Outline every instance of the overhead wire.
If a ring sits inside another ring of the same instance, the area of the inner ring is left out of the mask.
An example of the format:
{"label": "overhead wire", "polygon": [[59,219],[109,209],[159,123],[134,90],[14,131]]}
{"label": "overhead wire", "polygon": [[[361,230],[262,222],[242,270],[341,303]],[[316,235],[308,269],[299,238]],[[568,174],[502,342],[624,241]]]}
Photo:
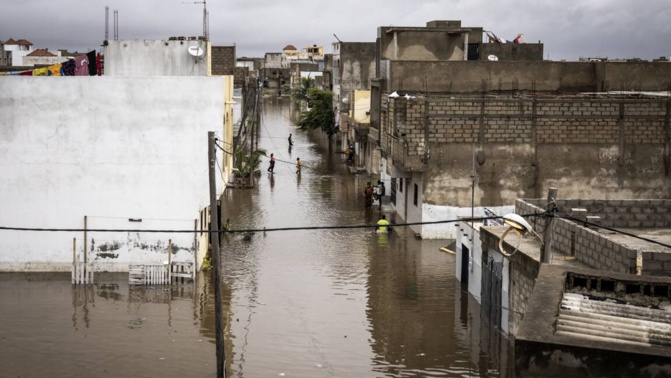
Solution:
{"label": "overhead wire", "polygon": [[[149,229],[145,230],[139,229],[99,229],[55,228],[5,227],[0,225],[0,230],[19,231],[54,232],[121,232],[154,233],[198,233],[196,232],[211,233],[219,232],[228,233],[259,233],[283,231],[323,230],[346,229],[357,229],[374,228],[378,225],[363,224],[358,225],[315,226],[288,227],[245,229],[215,230],[200,230],[196,229],[184,230],[155,230]],[[392,227],[399,227],[419,225],[442,224],[447,224],[460,222],[481,221],[492,219],[503,219],[503,217],[497,216],[495,217],[488,217],[466,218],[424,222],[411,222],[395,224],[391,224]],[[529,214],[524,216],[545,216],[545,214]]]}

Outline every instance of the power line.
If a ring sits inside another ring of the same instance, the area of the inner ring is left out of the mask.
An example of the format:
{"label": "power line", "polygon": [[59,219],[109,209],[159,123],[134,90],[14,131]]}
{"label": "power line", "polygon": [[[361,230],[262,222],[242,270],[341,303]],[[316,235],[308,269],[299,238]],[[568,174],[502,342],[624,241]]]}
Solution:
{"label": "power line", "polygon": [[[378,226],[366,224],[364,225],[349,225],[327,226],[288,227],[274,228],[250,229],[222,230],[223,231],[213,230],[153,230],[131,229],[86,229],[64,228],[41,228],[19,227],[10,227],[0,226],[0,230],[17,231],[56,232],[123,232],[146,233],[214,233],[218,232],[231,233],[257,233],[281,231],[323,230],[342,229],[353,229],[374,228]],[[445,224],[461,222],[480,221],[491,219],[502,219],[502,217],[495,217],[464,218],[448,220],[424,222],[412,222],[389,225],[393,227],[400,227],[418,225]],[[524,216],[543,216],[546,214],[529,214]]]}

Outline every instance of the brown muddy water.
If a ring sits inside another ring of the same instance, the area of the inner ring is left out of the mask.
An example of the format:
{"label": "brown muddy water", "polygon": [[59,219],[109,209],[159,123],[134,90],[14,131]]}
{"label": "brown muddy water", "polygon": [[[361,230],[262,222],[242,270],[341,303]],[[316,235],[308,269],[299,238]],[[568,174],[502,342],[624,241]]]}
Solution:
{"label": "brown muddy water", "polygon": [[[454,256],[439,251],[442,241],[417,240],[411,231],[398,226],[392,235],[377,235],[366,229],[276,231],[254,234],[227,234],[222,240],[223,288],[227,376],[238,377],[512,377],[512,351],[507,340],[480,318],[479,305],[454,278]],[[214,318],[213,292],[210,277],[200,275],[196,283],[169,287],[131,288],[125,275],[98,275],[96,286],[71,286],[68,274],[0,274],[0,377],[73,376],[146,377],[215,377]],[[263,106],[263,122],[258,134],[260,147],[274,153],[278,160],[273,175],[268,174],[266,158],[255,190],[228,190],[222,199],[223,219],[230,218],[233,229],[238,229],[375,224],[380,211],[364,209],[362,190],[369,176],[349,174],[337,146],[317,133],[305,133],[292,126],[289,99],[267,98]],[[295,174],[295,160],[299,156],[305,166],[300,177]],[[287,137],[293,133],[294,147],[289,151]]]}

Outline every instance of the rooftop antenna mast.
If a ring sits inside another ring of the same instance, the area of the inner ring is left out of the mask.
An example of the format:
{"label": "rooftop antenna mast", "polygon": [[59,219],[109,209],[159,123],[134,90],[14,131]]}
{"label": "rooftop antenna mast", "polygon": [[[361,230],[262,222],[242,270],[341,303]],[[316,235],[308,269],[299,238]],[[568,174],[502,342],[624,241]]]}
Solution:
{"label": "rooftop antenna mast", "polygon": [[209,39],[209,14],[207,10],[206,0],[201,1],[187,2],[182,2],[182,4],[203,4],[203,36],[204,40],[208,41]]}

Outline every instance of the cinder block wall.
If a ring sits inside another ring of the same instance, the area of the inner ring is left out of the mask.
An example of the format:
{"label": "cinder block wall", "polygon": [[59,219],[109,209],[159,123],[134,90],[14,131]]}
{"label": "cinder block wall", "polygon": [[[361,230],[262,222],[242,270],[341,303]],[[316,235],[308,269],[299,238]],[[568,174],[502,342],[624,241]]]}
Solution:
{"label": "cinder block wall", "polygon": [[211,71],[212,75],[235,75],[236,57],[236,46],[212,46],[211,49]]}
{"label": "cinder block wall", "polygon": [[[517,333],[517,329],[522,320],[525,312],[535,284],[536,278],[540,269],[540,263],[527,255],[522,253],[516,253],[509,258],[510,262],[509,307],[509,333],[513,335]],[[482,266],[486,265],[489,250],[497,250],[499,239],[485,229],[481,229],[480,236],[483,248],[482,257]],[[483,270],[483,277],[485,273]]]}
{"label": "cinder block wall", "polygon": [[[638,250],[614,242],[607,235],[585,227],[580,222],[576,222],[566,219],[555,219],[553,227],[553,251],[575,256],[577,260],[593,268],[608,271],[635,274]],[[671,200],[587,200],[569,199],[556,201],[560,212],[570,214],[571,208],[586,208],[588,215],[601,216],[601,225],[615,228],[662,228],[671,227]],[[656,275],[671,276],[671,254],[663,251],[642,251],[643,275]],[[544,201],[542,198],[531,200],[517,200],[515,213],[522,214],[528,214],[540,211],[540,208],[534,205]],[[533,227],[539,232],[543,229]]]}
{"label": "cinder block wall", "polygon": [[657,252],[647,252],[643,251],[642,254],[642,275],[667,276],[671,276],[671,253]]}
{"label": "cinder block wall", "polygon": [[581,226],[575,223],[565,219],[555,219],[553,227],[553,251],[558,251],[566,254],[575,256],[577,260],[582,262],[592,268],[614,272],[636,274],[636,265],[637,251],[612,241],[607,236],[590,229]]}
{"label": "cinder block wall", "polygon": [[403,121],[398,124],[399,133],[406,135],[410,154],[423,154],[425,102],[428,102],[430,141],[438,143],[471,143],[481,139],[485,143],[493,143],[586,144],[617,144],[621,141],[631,144],[651,144],[663,143],[665,132],[664,127],[667,110],[667,99],[633,99],[611,98],[606,99],[552,98],[518,98],[498,96],[481,98],[467,97],[437,97],[422,99],[418,98],[407,100],[402,97],[391,100],[391,106]]}
{"label": "cinder block wall", "polygon": [[[401,170],[429,172],[426,188],[441,188],[423,193],[426,202],[458,206],[470,206],[471,182],[463,179],[469,174],[473,142],[486,158],[476,167],[479,180],[476,189],[476,206],[499,206],[512,203],[519,197],[542,197],[544,188],[565,179],[561,189],[564,197],[627,199],[632,198],[666,198],[670,196],[671,180],[665,173],[665,150],[670,145],[666,135],[671,128],[667,114],[671,113],[671,100],[658,98],[604,97],[591,99],[574,96],[566,98],[547,94],[542,97],[518,97],[494,94],[477,97],[458,94],[452,97],[435,96],[408,98],[404,96],[382,102],[381,125],[383,131],[381,144],[393,158],[395,166]],[[654,211],[661,218],[663,211],[652,206],[632,218],[649,228],[653,219],[644,212]],[[429,161],[425,164],[422,160],[426,151],[430,151]]]}
{"label": "cinder block wall", "polygon": [[587,210],[587,215],[600,216],[601,225],[608,227],[619,228],[666,228],[671,227],[671,200],[667,199],[614,200],[596,200],[574,199],[556,200],[559,210],[570,214],[572,208],[583,208]]}

